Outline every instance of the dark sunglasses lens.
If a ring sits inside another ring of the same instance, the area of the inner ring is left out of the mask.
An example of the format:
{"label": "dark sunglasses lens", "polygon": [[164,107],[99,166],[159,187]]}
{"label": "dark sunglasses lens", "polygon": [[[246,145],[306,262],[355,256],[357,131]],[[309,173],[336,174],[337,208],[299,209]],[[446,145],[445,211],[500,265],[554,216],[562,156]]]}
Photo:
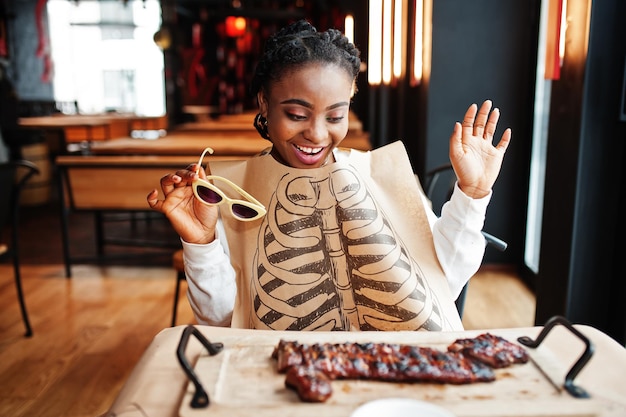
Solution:
{"label": "dark sunglasses lens", "polygon": [[236,216],[240,218],[247,219],[253,218],[258,215],[257,211],[249,207],[239,204],[233,204],[232,207],[232,211]]}
{"label": "dark sunglasses lens", "polygon": [[212,190],[206,187],[202,186],[198,186],[197,188],[197,192],[201,199],[206,202],[212,204],[216,204],[222,201],[222,197],[219,194]]}

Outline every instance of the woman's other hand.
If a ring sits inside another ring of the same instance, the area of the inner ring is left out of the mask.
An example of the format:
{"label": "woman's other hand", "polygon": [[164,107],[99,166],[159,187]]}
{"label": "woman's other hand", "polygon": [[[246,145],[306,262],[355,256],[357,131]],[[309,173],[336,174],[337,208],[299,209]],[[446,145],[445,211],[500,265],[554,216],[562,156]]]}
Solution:
{"label": "woman's other hand", "polygon": [[164,214],[168,219],[176,232],[186,243],[205,244],[212,242],[215,238],[215,232],[218,216],[218,206],[209,206],[198,201],[193,192],[192,184],[197,174],[202,178],[207,178],[203,168],[194,163],[187,168],[163,176],[160,181],[161,188],[165,197],[163,201],[158,199],[158,192],[155,188],[147,195],[147,202],[151,208]]}
{"label": "woman's other hand", "polygon": [[462,123],[456,122],[450,141],[450,147],[449,156],[457,178],[459,187],[466,195],[472,198],[482,198],[489,194],[499,174],[504,155],[511,139],[511,129],[507,128],[496,146],[493,145],[493,137],[495,133],[500,113],[498,108],[491,110],[492,104],[491,100],[486,100],[478,110],[477,104],[472,104],[467,110]]}

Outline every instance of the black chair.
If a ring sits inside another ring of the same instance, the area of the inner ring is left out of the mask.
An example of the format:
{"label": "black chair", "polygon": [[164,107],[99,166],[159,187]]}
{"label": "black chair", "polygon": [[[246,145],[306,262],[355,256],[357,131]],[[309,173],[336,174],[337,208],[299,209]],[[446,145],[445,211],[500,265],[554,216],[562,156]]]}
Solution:
{"label": "black chair", "polygon": [[[432,203],[434,212],[438,215],[440,215],[441,208],[445,202],[449,200],[453,192],[456,178],[451,164],[444,164],[433,169],[427,172],[424,182],[424,191],[426,195]],[[496,237],[484,231],[482,233],[486,240],[486,244],[500,251],[504,251],[507,247],[507,243]],[[461,319],[463,316],[464,308],[469,282],[463,288],[455,303]]]}
{"label": "black chair", "polygon": [[[20,194],[25,184],[31,177],[39,172],[37,166],[28,161],[19,160],[0,163],[0,196],[2,196],[0,207],[0,227],[4,237],[4,232],[9,228],[11,229],[10,240],[6,244],[3,238],[0,244],[0,259],[11,258],[13,263],[15,283],[21,310],[23,320],[26,329],[25,336],[29,338],[33,334],[27,312],[21,282],[19,255],[19,224],[18,219]],[[16,176],[19,172],[20,176]]]}

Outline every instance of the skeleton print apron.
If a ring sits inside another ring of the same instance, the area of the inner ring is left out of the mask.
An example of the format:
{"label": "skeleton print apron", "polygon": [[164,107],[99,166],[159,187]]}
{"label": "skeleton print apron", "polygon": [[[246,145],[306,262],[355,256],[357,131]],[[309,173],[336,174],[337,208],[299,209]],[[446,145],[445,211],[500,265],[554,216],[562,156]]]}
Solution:
{"label": "skeleton print apron", "polygon": [[462,326],[445,277],[436,257],[431,231],[421,197],[422,192],[413,173],[403,143],[396,142],[369,152],[351,150],[347,159],[316,169],[298,169],[284,166],[267,153],[244,161],[210,162],[210,173],[230,179],[263,203],[268,208],[265,218],[249,222],[237,221],[227,214],[222,215],[229,244],[231,260],[236,272],[238,290],[232,322],[232,327],[283,330],[461,330]]}

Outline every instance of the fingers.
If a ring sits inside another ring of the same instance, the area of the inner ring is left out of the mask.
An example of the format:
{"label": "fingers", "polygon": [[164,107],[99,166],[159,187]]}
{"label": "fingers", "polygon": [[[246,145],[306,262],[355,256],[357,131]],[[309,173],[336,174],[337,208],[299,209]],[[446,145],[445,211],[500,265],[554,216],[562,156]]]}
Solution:
{"label": "fingers", "polygon": [[[171,193],[176,189],[192,185],[193,181],[196,179],[198,174],[192,170],[195,166],[195,164],[181,170],[177,171],[174,173],[167,174],[160,179],[161,188],[166,198]],[[161,211],[164,203],[163,201],[158,199],[159,193],[155,188],[146,197],[149,206],[154,210]]]}
{"label": "fingers", "polygon": [[476,104],[472,104],[468,109],[463,120],[462,127],[462,135],[474,136],[489,140],[491,141],[495,133],[500,115],[500,111],[497,107],[492,110],[492,100],[485,100],[479,110]]}
{"label": "fingers", "polygon": [[450,137],[449,144],[449,157],[451,161],[455,161],[463,156],[465,152],[464,150],[462,130],[463,130],[462,123],[456,122],[454,126],[454,129]]}
{"label": "fingers", "polygon": [[177,171],[177,174],[184,173],[183,177],[188,179],[188,180],[192,181],[198,177],[205,179],[208,172],[200,165],[195,163],[188,166],[182,171]]}
{"label": "fingers", "polygon": [[158,200],[158,191],[154,188],[146,197],[148,204],[150,208],[157,211],[161,211],[161,210],[163,203],[162,201]]}
{"label": "fingers", "polygon": [[462,132],[463,128],[460,122],[455,122],[454,128],[452,133],[450,137],[450,149],[454,149],[456,146],[460,146],[462,142]]}
{"label": "fingers", "polygon": [[499,151],[505,152],[509,145],[512,134],[511,128],[507,128],[503,134],[499,142],[496,147]]}
{"label": "fingers", "polygon": [[491,141],[495,133],[500,115],[500,112],[498,108],[494,108],[489,116],[484,133],[483,138]]}
{"label": "fingers", "polygon": [[179,170],[172,174],[168,174],[162,177],[160,181],[161,187],[163,191],[166,195],[168,194],[176,188],[183,187],[187,186],[192,184],[193,180],[195,180],[197,176],[196,172],[192,171],[188,169],[182,169],[184,170]]}
{"label": "fingers", "polygon": [[176,186],[182,182],[182,178],[175,174],[167,174],[160,179],[161,188],[165,196],[171,193],[176,187]]}
{"label": "fingers", "polygon": [[473,124],[473,132],[474,136],[480,137],[484,137],[485,128],[490,114],[489,114],[493,103],[489,100],[485,100],[478,111],[477,116]]}
{"label": "fingers", "polygon": [[474,131],[474,120],[476,116],[477,108],[477,104],[472,104],[468,109],[464,117],[462,124],[462,136],[472,136]]}

